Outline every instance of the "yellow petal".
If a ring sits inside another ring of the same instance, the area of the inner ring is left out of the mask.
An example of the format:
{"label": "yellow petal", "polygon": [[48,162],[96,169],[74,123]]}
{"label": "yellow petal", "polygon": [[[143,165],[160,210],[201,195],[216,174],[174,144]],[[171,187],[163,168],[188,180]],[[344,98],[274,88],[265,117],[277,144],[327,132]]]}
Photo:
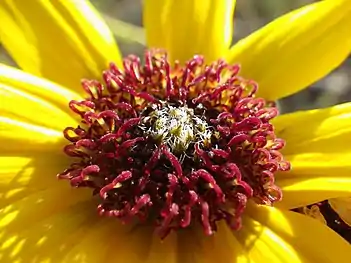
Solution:
{"label": "yellow petal", "polygon": [[324,76],[338,66],[349,55],[351,48],[351,6],[349,0],[337,0],[335,1],[323,1],[301,8],[279,18],[236,44],[231,50],[227,60],[232,63],[240,63],[242,67],[241,75],[254,80],[258,82],[259,86],[258,96],[271,100],[275,100],[294,93],[306,87]]}
{"label": "yellow petal", "polygon": [[[276,181],[277,185],[282,189],[283,193],[283,200],[275,205],[287,209],[291,209],[299,207],[308,205],[322,201],[328,198],[332,198],[345,196],[349,196],[351,193],[351,178],[341,178],[337,175],[333,174],[329,176],[325,176],[313,175],[317,178],[309,178],[309,176],[303,177],[296,176],[296,178],[282,178],[279,176]],[[295,175],[292,172],[291,176]]]}
{"label": "yellow petal", "polygon": [[[85,226],[78,228],[80,235],[78,235],[73,239],[71,248],[67,248],[67,251],[64,255],[62,252],[60,260],[55,259],[55,254],[53,253],[48,254],[48,258],[57,260],[53,262],[68,262],[91,263],[102,262],[106,263],[113,262],[129,262],[133,263],[138,262],[143,262],[140,260],[132,260],[132,255],[136,252],[131,241],[127,241],[128,233],[122,229],[130,230],[130,227],[121,225],[115,218],[110,219],[102,217],[98,221],[98,223],[93,224],[89,223],[89,217],[96,217],[96,215],[91,215],[94,211],[84,211],[80,211],[82,217],[84,216],[87,223]],[[120,250],[122,253],[128,253],[131,257],[131,258],[126,261],[122,261],[119,255]],[[125,246],[120,243],[125,242],[126,246],[130,245],[131,249],[125,249]],[[61,234],[63,240],[66,236]],[[61,227],[62,231],[65,231],[65,228]],[[81,232],[86,229],[87,233]],[[70,217],[74,216],[72,211]],[[91,210],[91,206],[87,208]]]}
{"label": "yellow petal", "polygon": [[[109,263],[120,262],[143,263],[157,263],[162,262],[177,263],[177,245],[175,235],[171,235],[165,240],[161,241],[158,236],[153,235],[152,228],[146,226],[140,225],[134,227],[130,224],[121,224],[113,217],[111,221],[107,218],[102,218],[99,226],[95,226],[95,228],[91,234],[83,239],[65,258],[65,262],[76,262],[72,259],[76,259],[80,262],[88,263],[103,262]],[[95,254],[98,248],[100,256]]]}
{"label": "yellow petal", "polygon": [[66,127],[76,123],[73,117],[56,106],[34,95],[32,95],[12,87],[4,85],[0,83],[0,92],[1,102],[0,106],[1,118],[5,117],[14,120],[14,119],[33,124],[41,125],[41,126],[61,131]]}
{"label": "yellow petal", "polygon": [[[35,191],[46,189],[50,186],[52,182],[57,183],[56,174],[64,170],[68,165],[62,150],[65,143],[62,132],[62,125],[75,124],[74,120],[56,106],[37,97],[8,86],[0,85],[1,98],[0,135],[0,206],[10,203]],[[18,81],[19,85],[30,91],[32,88],[34,93],[40,93],[41,88],[38,85],[38,90],[34,91],[35,87],[29,82],[28,86]],[[4,79],[10,83],[16,81],[10,78],[1,78],[0,84]],[[48,97],[50,97],[49,92],[46,92]],[[19,77],[26,76],[20,74]],[[37,125],[41,123],[44,125]],[[11,76],[11,70],[9,72]]]}
{"label": "yellow petal", "polygon": [[[220,223],[218,233],[212,237],[205,236],[201,228],[189,230],[189,229],[170,234],[162,241],[154,232],[152,227],[144,226],[141,225],[130,230],[128,225],[124,226],[127,229],[121,234],[116,234],[108,238],[102,236],[101,240],[109,240],[112,246],[108,246],[109,252],[106,256],[106,262],[116,262],[109,255],[117,253],[120,262],[151,263],[160,262],[175,263],[179,262],[188,263],[213,263],[215,258],[217,263],[223,263],[231,262],[242,263],[254,263],[249,262],[241,246],[224,223]],[[80,249],[82,255],[80,256],[88,261],[86,262],[96,262],[93,260],[89,261],[87,254],[82,253],[82,251],[86,253],[86,246],[91,246],[91,240],[84,240],[81,245],[76,247],[75,252],[68,256],[69,259],[74,258],[74,255],[78,254]],[[110,233],[115,231],[106,229],[106,231]],[[95,257],[89,254],[91,256],[95,259]]]}
{"label": "yellow petal", "polygon": [[107,262],[117,262],[149,263],[162,262],[177,263],[177,258],[176,252],[177,246],[175,235],[171,235],[167,240],[161,241],[157,236],[153,236],[151,228],[140,226],[135,227],[131,224],[123,225],[115,218],[100,217],[97,213],[95,200],[91,197],[80,198],[82,189],[67,189],[52,187],[52,189],[41,191],[8,206],[1,210],[0,233],[0,256],[8,262],[14,262],[21,259],[24,263],[31,259],[35,262],[42,262],[46,260],[50,262],[80,262],[84,263]]}
{"label": "yellow petal", "polygon": [[[56,137],[52,134],[46,135],[47,128],[27,126],[22,126],[24,128],[32,128],[31,132],[18,130],[10,131],[6,134],[0,134],[1,142],[0,170],[0,262],[97,262],[99,258],[110,258],[111,255],[115,255],[115,243],[122,250],[126,258],[130,258],[131,252],[135,252],[134,243],[129,243],[131,239],[129,234],[122,237],[123,232],[116,228],[116,219],[109,223],[107,218],[102,218],[97,215],[96,208],[97,204],[93,197],[90,189],[73,189],[67,181],[58,181],[55,175],[68,167],[69,161],[62,154],[62,146],[60,142],[50,141]],[[127,247],[122,247],[123,243],[129,245],[131,250],[125,251]],[[3,140],[13,135],[15,141]],[[149,235],[144,238],[139,238],[144,242],[149,241]],[[142,243],[138,247],[144,251]]]}
{"label": "yellow petal", "polygon": [[56,179],[56,175],[68,168],[71,161],[63,154],[63,145],[66,144],[61,132],[13,120],[0,117],[0,196],[0,207],[8,205],[29,195],[50,188],[54,185],[60,189],[64,186],[69,189],[68,183],[64,184]]}
{"label": "yellow petal", "polygon": [[[66,254],[91,229],[96,218],[96,208],[91,196],[91,192],[84,189],[73,189],[68,182],[58,181],[55,175],[68,167],[68,162],[60,152],[61,145],[41,148],[45,151],[41,152],[39,141],[32,149],[27,149],[31,142],[33,137],[22,138],[23,148],[6,156],[5,152],[1,148],[0,167],[0,262],[66,262],[61,260]],[[42,133],[43,141],[46,136]],[[86,204],[80,202],[88,200]],[[13,144],[6,145],[11,148]]]}
{"label": "yellow petal", "polygon": [[146,35],[148,46],[166,49],[169,53],[171,61],[177,59],[183,62],[191,58],[196,54],[203,54],[208,62],[224,57],[231,43],[233,30],[233,25],[232,20],[236,0],[224,0],[220,1],[214,0],[195,0],[191,1],[185,0],[146,0],[144,4],[144,25],[146,29]]}
{"label": "yellow petal", "polygon": [[248,259],[246,252],[242,246],[234,236],[231,230],[227,226],[225,222],[220,222],[218,225],[218,231],[212,236],[205,236],[200,225],[196,228],[192,229],[187,229],[177,233],[178,239],[178,248],[179,262],[188,263],[214,263],[212,262],[223,263],[231,262],[240,263],[254,263]]}
{"label": "yellow petal", "polygon": [[[56,137],[51,134],[47,135],[44,127],[31,132],[17,130],[7,132],[18,140],[13,142],[4,140],[7,134],[0,134],[1,145],[6,147],[1,147],[0,166],[0,262],[68,262],[61,259],[78,243],[82,241],[82,237],[94,228],[97,217],[96,205],[92,198],[91,192],[84,189],[73,189],[68,182],[58,181],[55,174],[63,171],[69,164],[61,152],[62,145],[49,140]],[[88,200],[85,204],[81,202]],[[38,135],[33,136],[34,132]]]}
{"label": "yellow petal", "polygon": [[62,110],[70,114],[72,113],[68,106],[68,102],[72,100],[82,100],[82,98],[76,93],[59,85],[42,78],[38,77],[12,67],[0,63],[0,85],[4,85],[10,87],[12,87],[20,91],[33,95],[53,104]]}
{"label": "yellow petal", "polygon": [[39,150],[44,151],[55,148],[57,143],[62,143],[63,139],[63,135],[62,132],[35,125],[34,125],[4,117],[0,117],[0,153],[22,152],[35,150]]}
{"label": "yellow petal", "polygon": [[255,262],[267,262],[288,263],[292,262],[301,263],[314,262],[323,263],[336,263],[345,262],[345,259],[350,258],[351,254],[351,247],[346,241],[333,231],[319,222],[306,216],[294,212],[284,211],[274,208],[265,206],[249,205],[246,211],[243,220],[243,226],[241,230],[234,233],[247,251],[251,259]]}
{"label": "yellow petal", "polygon": [[[73,193],[68,193],[64,191],[60,194],[56,190],[51,193],[45,192],[37,194],[6,207],[0,212],[2,220],[0,223],[0,253],[2,262],[88,262],[83,260],[78,260],[78,254],[76,260],[67,261],[64,259],[68,253],[83,241],[85,237],[90,235],[94,231],[99,228],[98,223],[101,218],[98,218],[94,205],[90,200],[86,201],[78,200]],[[92,243],[85,250],[91,249],[90,255],[96,254],[103,256],[102,251],[92,249],[94,245],[98,247],[99,243],[97,238],[96,243]],[[105,241],[104,245],[108,246],[108,240]]]}
{"label": "yellow petal", "polygon": [[5,0],[0,2],[0,15],[1,19],[0,32],[0,39],[2,44],[22,69],[33,74],[49,79],[72,89],[80,89],[80,78],[100,78],[102,70],[107,67],[109,62],[114,61],[120,64],[120,55],[112,34],[90,3],[84,0],[80,1],[35,1]]}
{"label": "yellow petal", "polygon": [[50,150],[43,153],[41,153],[35,150],[20,152],[13,156],[0,156],[0,208],[15,202],[34,193],[56,186],[61,189],[63,188],[69,188],[69,184],[66,182],[59,182],[56,178],[56,174],[61,172],[68,167],[69,163],[61,160],[63,156],[59,154],[59,148],[57,148],[57,153]]}
{"label": "yellow petal", "polygon": [[342,220],[350,226],[351,226],[351,197],[344,197],[342,198],[336,198],[328,200],[329,203],[335,212],[338,213],[338,214]]}
{"label": "yellow petal", "polygon": [[277,135],[286,141],[286,146],[283,151],[285,158],[291,162],[293,170],[276,175],[276,182],[283,190],[283,200],[278,205],[291,208],[303,206],[327,199],[338,197],[351,195],[351,151],[348,144],[351,134],[351,103],[344,104],[324,109],[299,112],[283,115],[276,118],[273,123],[276,128]]}
{"label": "yellow petal", "polygon": [[147,42],[147,46],[151,48],[165,48],[167,47],[165,34],[164,29],[164,25],[163,21],[167,18],[163,13],[166,7],[167,8],[166,4],[170,4],[164,0],[146,0],[143,4],[143,22],[145,30],[146,38]]}

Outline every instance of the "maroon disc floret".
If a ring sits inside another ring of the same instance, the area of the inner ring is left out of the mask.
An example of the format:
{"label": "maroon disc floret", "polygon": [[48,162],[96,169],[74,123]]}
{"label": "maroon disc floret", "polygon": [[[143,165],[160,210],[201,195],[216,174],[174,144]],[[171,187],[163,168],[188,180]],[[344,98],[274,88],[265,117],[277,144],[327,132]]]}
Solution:
{"label": "maroon disc floret", "polygon": [[68,169],[57,176],[63,179],[69,179],[73,187],[89,187],[101,199],[98,209],[99,214],[118,218],[125,222],[135,221],[154,225],[157,233],[164,239],[171,231],[199,224],[203,227],[205,234],[210,235],[216,231],[216,222],[223,219],[234,230],[241,226],[241,216],[249,198],[259,204],[270,205],[282,198],[281,190],[274,184],[274,174],[278,171],[287,171],[291,167],[279,151],[284,147],[284,140],[275,137],[274,128],[270,122],[279,112],[273,103],[267,103],[264,99],[255,97],[258,86],[253,81],[245,80],[238,75],[240,69],[238,65],[229,65],[222,60],[206,65],[202,56],[195,56],[182,67],[177,61],[172,65],[168,62],[166,53],[158,50],[146,51],[144,64],[135,56],[128,56],[120,69],[113,63],[103,74],[104,83],[93,80],[83,80],[82,85],[88,96],[84,101],[70,101],[69,108],[82,119],[78,127],[67,127],[64,131],[64,136],[70,142],[64,149],[66,154],[76,159]]}

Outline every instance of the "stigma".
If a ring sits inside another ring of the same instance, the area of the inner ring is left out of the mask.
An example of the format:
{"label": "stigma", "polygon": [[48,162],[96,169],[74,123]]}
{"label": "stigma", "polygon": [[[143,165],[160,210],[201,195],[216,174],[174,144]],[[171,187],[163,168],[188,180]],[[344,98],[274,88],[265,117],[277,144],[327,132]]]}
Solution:
{"label": "stigma", "polygon": [[235,231],[241,227],[241,217],[249,199],[261,205],[272,205],[283,197],[281,191],[275,184],[274,176],[277,171],[284,172],[290,170],[290,164],[284,158],[280,151],[284,146],[284,141],[276,137],[273,125],[269,122],[279,113],[273,103],[266,102],[263,98],[255,98],[258,86],[255,82],[239,77],[239,65],[229,65],[222,59],[207,65],[202,56],[195,56],[184,65],[180,65],[177,61],[171,65],[165,52],[158,50],[146,51],[144,64],[136,56],[130,56],[125,59],[122,68],[112,64],[103,74],[104,83],[94,80],[83,80],[82,85],[88,97],[82,101],[71,101],[68,106],[82,120],[78,127],[67,127],[63,133],[68,142],[64,149],[65,153],[72,158],[72,165],[57,176],[62,179],[68,179],[73,187],[88,187],[100,200],[97,212],[103,216],[115,217],[126,223],[136,221],[140,224],[152,224],[160,237],[164,238],[172,231],[184,228],[201,226],[207,236],[216,232],[218,221],[223,220]]}

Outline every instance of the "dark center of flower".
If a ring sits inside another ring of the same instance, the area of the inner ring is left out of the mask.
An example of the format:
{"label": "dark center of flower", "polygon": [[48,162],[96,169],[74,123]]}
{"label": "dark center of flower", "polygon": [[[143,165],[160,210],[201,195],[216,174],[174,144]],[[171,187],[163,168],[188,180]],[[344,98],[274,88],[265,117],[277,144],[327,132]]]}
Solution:
{"label": "dark center of flower", "polygon": [[277,108],[263,99],[255,97],[257,85],[238,76],[239,66],[226,64],[222,59],[207,66],[202,57],[196,56],[182,67],[176,62],[173,67],[168,63],[166,54],[160,51],[147,51],[143,65],[137,57],[131,56],[126,58],[122,69],[117,68],[113,63],[103,75],[105,84],[96,81],[84,80],[82,84],[89,97],[83,101],[70,101],[69,106],[81,119],[81,124],[77,127],[69,127],[64,130],[64,137],[71,142],[64,149],[65,153],[78,159],[58,177],[70,180],[73,187],[88,187],[93,189],[93,193],[99,195],[101,200],[98,211],[101,215],[116,217],[125,222],[137,219],[154,225],[157,233],[163,238],[172,230],[188,227],[200,223],[208,236],[216,231],[216,222],[224,219],[232,229],[238,229],[241,224],[241,216],[249,198],[260,204],[270,205],[281,199],[281,191],[274,183],[274,172],[290,170],[290,165],[283,158],[279,150],[283,148],[284,141],[276,137],[270,120],[278,114]]}

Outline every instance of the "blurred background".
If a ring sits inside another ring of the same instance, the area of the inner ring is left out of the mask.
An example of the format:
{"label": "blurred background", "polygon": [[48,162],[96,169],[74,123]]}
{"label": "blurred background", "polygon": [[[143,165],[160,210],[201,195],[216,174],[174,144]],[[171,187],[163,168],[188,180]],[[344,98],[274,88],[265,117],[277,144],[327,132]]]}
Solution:
{"label": "blurred background", "polygon": [[[145,40],[142,25],[142,0],[90,0],[93,4],[101,13],[113,32],[117,40],[123,55],[133,54],[142,55],[146,46],[144,46]],[[351,101],[351,56],[347,61],[328,76],[299,93],[284,99],[280,105],[282,112],[289,112],[298,110],[325,107],[344,102]],[[277,17],[298,7],[314,2],[314,0],[237,0],[237,4],[234,21],[235,21],[235,33],[234,38],[235,42],[271,21]],[[0,46],[0,62],[4,62],[15,66],[16,65]]]}

